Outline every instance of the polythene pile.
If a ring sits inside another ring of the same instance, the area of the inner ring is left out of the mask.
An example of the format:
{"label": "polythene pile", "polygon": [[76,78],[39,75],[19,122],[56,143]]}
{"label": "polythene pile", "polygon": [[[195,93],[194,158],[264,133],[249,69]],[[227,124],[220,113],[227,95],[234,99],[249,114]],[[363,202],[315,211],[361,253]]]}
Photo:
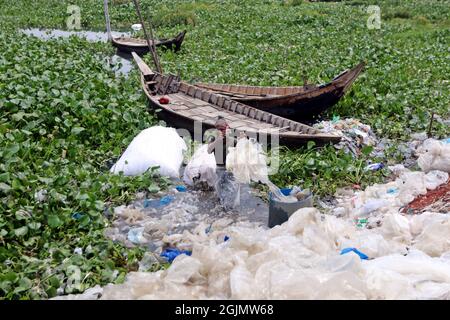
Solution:
{"label": "polythene pile", "polygon": [[[393,182],[371,186],[362,191],[340,190],[337,195],[338,206],[325,213],[313,208],[303,208],[294,213],[286,223],[269,229],[244,222],[232,224],[215,221],[207,234],[203,225],[191,231],[171,235],[167,240],[173,246],[192,250],[192,256],[179,255],[168,269],[153,273],[143,272],[130,273],[123,284],[105,286],[100,299],[365,299],[450,299],[450,215],[446,212],[425,212],[419,215],[400,214],[401,208],[417,197],[447,182],[449,178],[448,172],[433,170],[426,172],[409,170],[399,165],[390,168],[397,177]],[[439,154],[433,161],[439,161],[448,154]]]}

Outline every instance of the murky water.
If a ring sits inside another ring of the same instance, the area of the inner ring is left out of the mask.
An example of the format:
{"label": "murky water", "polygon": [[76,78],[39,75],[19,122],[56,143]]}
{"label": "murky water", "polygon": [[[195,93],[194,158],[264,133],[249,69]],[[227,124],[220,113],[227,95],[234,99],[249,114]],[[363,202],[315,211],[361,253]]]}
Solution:
{"label": "murky water", "polygon": [[[32,28],[30,29],[21,29],[20,31],[25,34],[30,36],[34,36],[44,40],[56,39],[61,38],[68,38],[72,36],[80,37],[92,42],[108,42],[108,36],[106,32],[82,31],[69,31],[53,29],[44,29]],[[112,37],[130,36],[130,33],[126,32],[112,32]]]}
{"label": "murky water", "polygon": [[[267,226],[268,220],[268,206],[249,185],[241,185],[240,194],[240,205],[233,210],[227,210],[219,203],[219,199],[215,191],[202,191],[190,189],[184,192],[171,191],[154,200],[144,199],[136,201],[128,207],[116,210],[116,218],[111,228],[106,231],[106,235],[114,241],[118,241],[130,247],[137,245],[144,246],[153,252],[160,252],[164,245],[163,237],[177,234],[181,234],[185,231],[193,232],[200,226],[207,233],[214,230],[214,223],[220,220],[227,220],[229,225],[241,222],[249,222],[259,226]],[[161,197],[168,200],[166,204],[160,204]]]}
{"label": "murky water", "polygon": [[[86,39],[87,41],[94,42],[100,42],[104,43],[108,42],[108,34],[105,32],[83,31],[73,31],[42,29],[33,28],[31,29],[20,29],[21,32],[29,36],[33,36],[43,40],[48,40],[66,38],[73,36]],[[106,58],[111,68],[115,71],[116,75],[122,75],[127,76],[133,68],[132,56],[117,51],[116,55]],[[130,36],[131,34],[127,32],[112,32],[112,37]]]}

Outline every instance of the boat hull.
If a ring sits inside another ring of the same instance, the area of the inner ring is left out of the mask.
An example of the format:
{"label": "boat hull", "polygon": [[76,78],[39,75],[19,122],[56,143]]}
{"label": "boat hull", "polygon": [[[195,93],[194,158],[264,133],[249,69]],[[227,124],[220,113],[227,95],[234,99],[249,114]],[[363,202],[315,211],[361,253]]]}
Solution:
{"label": "boat hull", "polygon": [[354,68],[343,72],[329,83],[320,86],[288,87],[257,87],[253,86],[237,85],[199,83],[195,86],[225,95],[234,100],[264,111],[296,121],[307,121],[312,120],[328,109],[337,104],[359,75],[363,69],[365,64],[361,63]]}

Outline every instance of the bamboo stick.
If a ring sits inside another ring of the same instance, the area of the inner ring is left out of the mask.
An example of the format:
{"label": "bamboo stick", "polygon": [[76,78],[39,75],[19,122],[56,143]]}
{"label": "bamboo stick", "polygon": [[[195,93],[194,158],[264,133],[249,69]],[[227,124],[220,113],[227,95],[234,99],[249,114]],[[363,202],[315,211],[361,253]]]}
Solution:
{"label": "bamboo stick", "polygon": [[[162,69],[160,64],[158,55],[156,51],[156,47],[155,42],[153,31],[151,25],[150,28],[150,38],[149,36],[146,29],[143,18],[142,17],[140,8],[139,4],[137,0],[133,0],[136,10],[136,11],[141,22],[142,27],[146,38],[147,44],[150,50],[156,69],[158,73],[162,74]],[[149,40],[151,39],[152,41]]]}

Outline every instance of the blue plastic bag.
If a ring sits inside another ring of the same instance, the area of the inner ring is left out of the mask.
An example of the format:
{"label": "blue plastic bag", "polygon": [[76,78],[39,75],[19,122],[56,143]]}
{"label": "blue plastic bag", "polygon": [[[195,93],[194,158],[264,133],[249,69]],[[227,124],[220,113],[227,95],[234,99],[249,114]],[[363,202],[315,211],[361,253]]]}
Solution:
{"label": "blue plastic bag", "polygon": [[165,258],[169,263],[172,263],[175,258],[180,255],[183,254],[190,256],[191,256],[192,252],[190,251],[185,250],[181,250],[174,248],[167,248],[169,249],[165,249],[160,255],[160,256]]}
{"label": "blue plastic bag", "polygon": [[341,250],[340,255],[347,254],[345,253],[353,252],[357,254],[362,260],[367,260],[370,258],[367,255],[361,252],[355,248],[345,248]]}
{"label": "blue plastic bag", "polygon": [[174,200],[174,197],[169,195],[163,197],[159,200],[153,199],[146,199],[143,204],[144,208],[149,208],[147,207],[156,208],[162,207],[167,205]]}
{"label": "blue plastic bag", "polygon": [[186,186],[180,185],[175,187],[178,192],[186,192],[187,190],[187,188],[185,187]]}

